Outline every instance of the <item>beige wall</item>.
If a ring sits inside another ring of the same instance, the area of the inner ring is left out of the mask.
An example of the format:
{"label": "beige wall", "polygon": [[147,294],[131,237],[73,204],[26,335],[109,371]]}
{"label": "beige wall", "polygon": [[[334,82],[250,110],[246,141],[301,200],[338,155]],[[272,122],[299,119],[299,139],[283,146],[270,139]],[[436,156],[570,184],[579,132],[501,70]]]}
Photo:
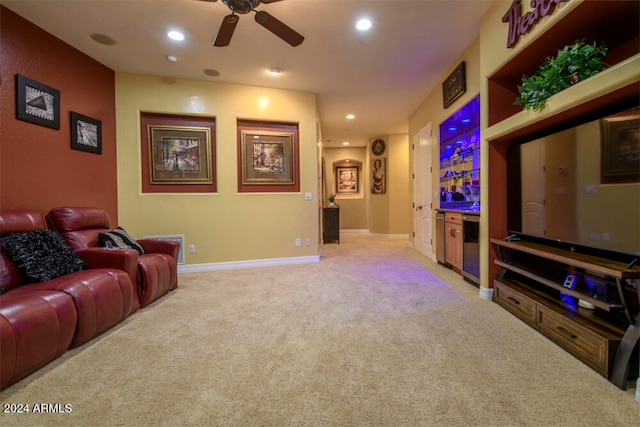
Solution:
{"label": "beige wall", "polygon": [[[362,162],[358,194],[338,194],[335,201],[340,205],[340,229],[364,229],[374,234],[389,235],[410,235],[412,228],[410,186],[410,172],[408,167],[410,147],[408,135],[401,135],[388,135],[372,137],[367,147],[354,147],[324,148],[323,152],[326,168],[327,191],[331,193],[336,191],[336,176],[333,166],[347,159]],[[370,142],[378,138],[383,139],[386,143],[386,150],[382,157],[386,158],[386,194],[371,194],[372,176],[372,162],[375,157],[370,154]]]}
{"label": "beige wall", "polygon": [[336,193],[336,175],[335,166],[337,163],[342,164],[347,160],[359,162],[358,194],[337,194],[335,201],[340,207],[340,229],[367,229],[367,205],[366,196],[369,186],[369,180],[367,170],[366,160],[367,156],[365,147],[344,147],[337,148],[333,147],[323,149],[323,156],[325,160],[327,186],[329,194]]}
{"label": "beige wall", "polygon": [[410,145],[408,135],[389,135],[388,139],[389,143],[389,151],[387,171],[387,190],[389,205],[389,213],[387,234],[398,235],[411,235],[413,229],[411,204],[412,200],[411,183],[409,165]]}
{"label": "beige wall", "polygon": [[[117,73],[116,80],[119,223],[136,237],[147,235],[185,234],[185,246],[196,245],[196,254],[185,252],[186,264],[207,263],[275,258],[317,256],[319,249],[319,202],[317,174],[318,136],[315,94],[140,75]],[[215,167],[218,182],[217,193],[191,194],[141,193],[141,143],[139,115],[140,111],[215,117],[216,123],[217,160]],[[300,148],[300,193],[237,193],[237,148],[236,119],[250,119],[298,123]],[[305,201],[304,192],[313,193],[313,201]],[[294,245],[296,237],[302,240],[301,248]],[[304,245],[306,237],[311,238],[311,246]]]}
{"label": "beige wall", "polygon": [[[432,191],[432,205],[434,210],[440,206],[439,195],[439,178],[440,174],[439,167],[439,125],[450,116],[480,93],[480,43],[476,38],[457,59],[450,64],[449,68],[441,72],[440,84],[433,88],[427,97],[414,113],[409,117],[409,134],[412,141],[416,133],[428,123],[432,123],[432,168],[433,172]],[[441,84],[446,78],[462,61],[465,61],[467,90],[462,96],[446,109],[443,108],[442,91]],[[433,221],[433,260],[435,257],[436,245],[438,245],[435,229],[435,221]],[[412,173],[414,164],[413,151],[411,151],[408,163]]]}
{"label": "beige wall", "polygon": [[[367,166],[368,185],[366,194],[369,199],[368,219],[369,231],[374,234],[391,235],[410,235],[413,227],[411,213],[409,157],[410,147],[408,135],[390,135],[371,137],[367,149]],[[371,194],[371,185],[372,161],[378,157],[371,156],[370,147],[372,141],[379,138],[386,142],[386,151],[381,157],[386,158],[386,192],[382,194]]]}

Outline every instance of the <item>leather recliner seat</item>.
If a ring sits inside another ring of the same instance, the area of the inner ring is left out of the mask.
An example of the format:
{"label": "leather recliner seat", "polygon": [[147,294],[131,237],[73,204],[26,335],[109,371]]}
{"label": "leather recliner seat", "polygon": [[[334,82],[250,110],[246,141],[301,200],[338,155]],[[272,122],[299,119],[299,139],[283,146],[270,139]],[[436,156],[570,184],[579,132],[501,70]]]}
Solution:
{"label": "leather recliner seat", "polygon": [[[145,250],[143,254],[138,255],[137,269],[128,271],[133,283],[137,285],[139,306],[144,307],[178,287],[177,272],[177,261],[179,246],[178,242],[147,239],[135,241]],[[117,250],[109,250],[98,247],[98,234],[110,232],[112,228],[107,212],[99,208],[85,207],[60,207],[50,210],[46,217],[46,221],[49,228],[58,231],[72,249],[84,257],[87,252],[97,251],[120,252],[137,252],[131,249]]]}
{"label": "leather recliner seat", "polygon": [[[88,269],[64,275],[38,283],[30,283],[10,258],[3,251],[0,255],[0,366],[0,389],[15,382],[64,353],[69,348],[79,346],[112,327],[135,311],[135,289],[126,270],[135,269],[136,257],[120,254],[92,254],[91,260],[85,258]],[[0,234],[4,237],[12,234],[23,233],[46,228],[42,215],[37,212],[22,210],[0,211]]]}

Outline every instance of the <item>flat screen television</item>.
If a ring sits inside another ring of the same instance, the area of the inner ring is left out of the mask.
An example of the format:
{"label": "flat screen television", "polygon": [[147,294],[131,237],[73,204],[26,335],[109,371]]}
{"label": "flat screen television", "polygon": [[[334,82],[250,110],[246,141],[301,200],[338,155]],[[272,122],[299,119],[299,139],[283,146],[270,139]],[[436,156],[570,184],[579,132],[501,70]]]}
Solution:
{"label": "flat screen television", "polygon": [[515,146],[507,154],[507,215],[508,231],[520,238],[538,240],[587,253],[612,255],[625,263],[640,257],[640,106],[629,109],[627,105],[624,110],[588,118],[578,122]]}

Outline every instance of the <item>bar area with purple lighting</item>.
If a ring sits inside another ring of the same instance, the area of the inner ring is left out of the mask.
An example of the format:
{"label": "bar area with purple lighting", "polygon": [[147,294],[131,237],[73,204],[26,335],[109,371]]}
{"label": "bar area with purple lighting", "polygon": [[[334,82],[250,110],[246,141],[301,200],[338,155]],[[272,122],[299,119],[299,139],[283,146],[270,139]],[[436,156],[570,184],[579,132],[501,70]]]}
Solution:
{"label": "bar area with purple lighting", "polygon": [[480,194],[480,97],[476,96],[439,125],[439,196],[440,204],[435,216],[436,222],[437,243],[436,252],[438,262],[463,275],[466,280],[477,286],[479,282],[479,238]]}

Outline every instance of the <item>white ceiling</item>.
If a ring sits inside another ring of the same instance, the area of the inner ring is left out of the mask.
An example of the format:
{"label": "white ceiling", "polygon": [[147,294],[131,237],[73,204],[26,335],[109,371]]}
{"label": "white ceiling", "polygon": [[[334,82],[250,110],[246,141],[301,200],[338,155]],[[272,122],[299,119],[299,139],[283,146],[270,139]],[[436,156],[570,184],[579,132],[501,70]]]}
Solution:
{"label": "white ceiling", "polygon": [[[342,141],[349,141],[352,146],[364,146],[372,136],[408,133],[408,119],[427,96],[457,64],[453,62],[478,35],[480,18],[492,2],[487,0],[286,0],[258,6],[302,34],[306,39],[299,47],[292,47],[255,22],[253,13],[241,16],[230,44],[226,47],[213,47],[212,43],[223,17],[231,12],[223,3],[193,0],[0,0],[5,6],[106,66],[116,71],[295,90],[316,93],[325,146],[342,146]],[[373,21],[372,29],[364,33],[355,30],[356,19],[367,16]],[[107,46],[94,42],[90,36],[96,32],[115,39],[116,45]],[[186,38],[183,42],[170,41],[165,35],[171,28],[185,32]],[[285,72],[278,76],[269,75],[266,70],[271,67],[281,67]],[[202,72],[206,69],[216,69],[221,75],[212,78]],[[180,60],[173,64],[164,58],[168,54],[177,56]],[[357,116],[353,121],[345,118],[349,112]]]}

